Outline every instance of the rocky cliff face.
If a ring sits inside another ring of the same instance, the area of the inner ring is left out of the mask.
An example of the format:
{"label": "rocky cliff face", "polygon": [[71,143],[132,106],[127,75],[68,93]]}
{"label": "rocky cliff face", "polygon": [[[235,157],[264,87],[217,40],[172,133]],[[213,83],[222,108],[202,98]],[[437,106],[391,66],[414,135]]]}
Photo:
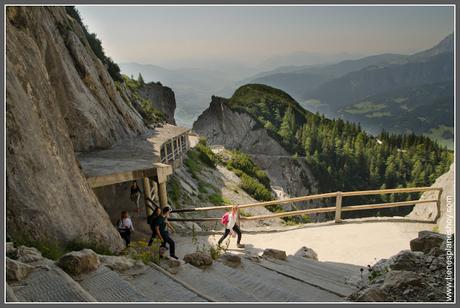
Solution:
{"label": "rocky cliff face", "polygon": [[[448,172],[439,177],[431,187],[443,188],[440,201],[441,199],[440,211],[441,209],[440,217],[437,223],[440,233],[450,233],[449,229],[453,229],[453,218],[455,215],[455,198],[454,191],[455,169],[455,164],[452,164]],[[408,216],[409,218],[419,220],[433,220],[437,214],[437,208],[435,203],[421,203],[416,205],[415,205],[412,211]],[[429,191],[422,194],[420,200],[432,200],[438,198],[438,191]]]}
{"label": "rocky cliff face", "polygon": [[159,83],[151,82],[142,86],[139,90],[139,95],[145,99],[150,100],[152,107],[161,111],[166,115],[166,121],[170,124],[175,125],[174,112],[175,112],[176,104],[174,92],[168,87],[163,86]]}
{"label": "rocky cliff face", "polygon": [[62,244],[77,238],[82,241],[95,241],[116,249],[121,248],[123,242],[85,179],[77,163],[74,152],[108,147],[123,138],[133,136],[145,130],[142,117],[122,99],[105,67],[93,53],[80,25],[66,13],[65,8],[53,7],[8,7],[6,19],[6,43],[7,152],[7,235],[12,238],[25,236],[32,240],[51,241]]}
{"label": "rocky cliff face", "polygon": [[213,96],[212,101],[209,108],[200,115],[193,126],[193,130],[199,134],[207,138],[208,144],[215,145],[221,145],[228,149],[237,149],[245,153],[249,154],[256,164],[267,172],[273,186],[279,186],[291,196],[299,196],[316,193],[317,191],[317,183],[307,165],[301,159],[297,160],[289,153],[273,138],[268,134],[267,130],[259,125],[251,116],[246,113],[231,110],[226,104],[226,99]]}

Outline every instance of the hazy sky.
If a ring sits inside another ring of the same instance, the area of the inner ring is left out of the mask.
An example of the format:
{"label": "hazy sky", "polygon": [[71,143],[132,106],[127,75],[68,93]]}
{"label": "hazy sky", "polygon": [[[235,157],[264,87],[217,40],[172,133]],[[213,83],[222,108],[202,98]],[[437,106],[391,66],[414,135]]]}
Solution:
{"label": "hazy sky", "polygon": [[253,6],[249,7],[195,6],[77,6],[85,23],[91,32],[95,32],[102,41],[107,54],[118,62],[134,62],[164,65],[182,59],[202,59],[206,58],[228,60],[247,64],[263,60],[271,56],[302,51],[327,53],[374,54],[387,52],[398,53],[409,53],[429,48],[453,31],[453,7],[447,7],[333,7],[303,6],[287,7],[273,6],[269,7]]}

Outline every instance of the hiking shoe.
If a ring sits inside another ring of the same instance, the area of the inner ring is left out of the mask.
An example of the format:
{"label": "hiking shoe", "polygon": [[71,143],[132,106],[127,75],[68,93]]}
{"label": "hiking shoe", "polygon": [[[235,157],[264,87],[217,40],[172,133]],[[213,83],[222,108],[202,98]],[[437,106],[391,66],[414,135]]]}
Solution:
{"label": "hiking shoe", "polygon": [[169,257],[176,259],[177,261],[179,258],[177,256],[173,255]]}
{"label": "hiking shoe", "polygon": [[246,246],[243,244],[237,244],[237,247],[239,248],[243,248]]}

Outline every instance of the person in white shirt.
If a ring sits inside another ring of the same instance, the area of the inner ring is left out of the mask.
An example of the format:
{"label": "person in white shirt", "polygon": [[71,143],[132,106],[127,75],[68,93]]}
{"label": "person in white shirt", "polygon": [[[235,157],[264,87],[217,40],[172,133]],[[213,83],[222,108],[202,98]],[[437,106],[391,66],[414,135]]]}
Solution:
{"label": "person in white shirt", "polygon": [[117,221],[117,227],[119,232],[121,236],[125,242],[127,247],[129,246],[131,239],[131,234],[134,230],[133,224],[129,215],[127,211],[123,211],[121,214],[121,218]]}
{"label": "person in white shirt", "polygon": [[228,222],[226,225],[225,231],[222,237],[218,240],[218,245],[222,245],[221,244],[228,235],[234,232],[237,234],[237,246],[238,248],[242,248],[245,246],[240,243],[241,241],[242,234],[238,224],[237,206],[232,207],[232,211],[228,213]]}

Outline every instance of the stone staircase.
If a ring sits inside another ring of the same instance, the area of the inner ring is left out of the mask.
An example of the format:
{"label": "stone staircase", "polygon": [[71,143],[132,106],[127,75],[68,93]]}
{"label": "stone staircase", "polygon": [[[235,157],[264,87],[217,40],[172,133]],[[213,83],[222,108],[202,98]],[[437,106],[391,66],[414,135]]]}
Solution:
{"label": "stone staircase", "polygon": [[[231,265],[220,259],[205,268],[200,268],[181,262],[164,260],[158,265],[153,264],[149,265],[124,257],[110,256],[98,256],[89,250],[82,250],[95,256],[97,261],[94,267],[81,273],[70,274],[60,268],[68,269],[59,263],[43,258],[29,262],[22,262],[25,258],[14,260],[7,258],[8,283],[7,288],[8,301],[33,302],[204,302],[208,301],[219,302],[341,302],[358,288],[347,282],[347,278],[360,276],[359,266],[318,261],[292,256],[284,260],[266,257],[240,257],[237,265]],[[92,262],[80,262],[86,266]]]}

